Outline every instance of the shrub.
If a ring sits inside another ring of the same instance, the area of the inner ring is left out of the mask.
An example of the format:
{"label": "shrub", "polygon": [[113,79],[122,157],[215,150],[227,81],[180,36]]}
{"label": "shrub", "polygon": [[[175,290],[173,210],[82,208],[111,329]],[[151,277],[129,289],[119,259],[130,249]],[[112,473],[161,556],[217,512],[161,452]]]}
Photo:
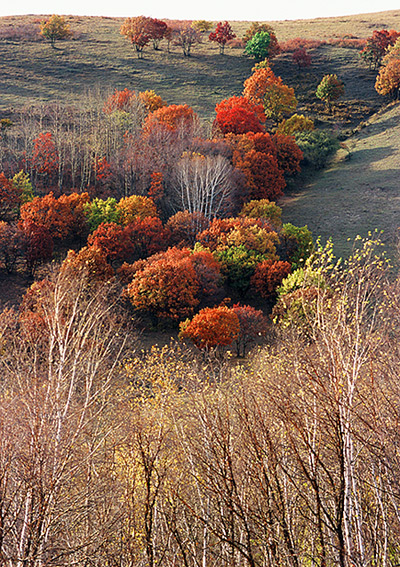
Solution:
{"label": "shrub", "polygon": [[298,133],[295,136],[296,142],[303,154],[303,163],[317,169],[323,168],[326,164],[330,155],[332,155],[339,147],[339,142],[336,137],[326,132],[313,130],[315,131],[306,131]]}

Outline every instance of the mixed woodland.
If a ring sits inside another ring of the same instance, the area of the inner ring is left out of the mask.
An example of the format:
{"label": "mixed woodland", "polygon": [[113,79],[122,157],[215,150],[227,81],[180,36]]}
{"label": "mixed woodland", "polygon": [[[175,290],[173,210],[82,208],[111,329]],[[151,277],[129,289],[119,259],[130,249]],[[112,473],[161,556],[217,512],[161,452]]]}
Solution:
{"label": "mixed woodland", "polygon": [[[0,121],[0,276],[11,288],[18,277],[25,280],[23,297],[4,306],[0,316],[0,563],[7,567],[217,567],[396,566],[400,559],[399,358],[400,279],[376,232],[355,239],[352,254],[345,260],[334,258],[332,242],[322,243],[306,227],[283,222],[279,200],[298,175],[323,168],[343,142],[331,130],[298,111],[295,90],[274,73],[273,60],[284,47],[300,70],[311,66],[310,41],[299,38],[282,48],[271,25],[252,23],[241,43],[254,65],[240,93],[217,102],[213,124],[205,123],[188,104],[170,104],[153,90],[115,89],[111,92],[88,91],[84,104],[49,103],[20,108]],[[186,59],[204,38],[218,45],[220,57],[237,38],[228,22],[172,25],[150,18],[127,18],[119,30],[141,59],[145,48],[178,45]],[[381,29],[362,41],[346,38],[376,76],[376,91],[386,100],[397,100],[400,86],[400,31]],[[314,94],[329,116],[344,93],[344,83],[336,73],[323,75]],[[39,27],[51,50],[73,34],[62,16],[53,16]],[[156,344],[160,331],[173,337],[168,344]],[[152,337],[153,346],[143,342],[143,335]]]}

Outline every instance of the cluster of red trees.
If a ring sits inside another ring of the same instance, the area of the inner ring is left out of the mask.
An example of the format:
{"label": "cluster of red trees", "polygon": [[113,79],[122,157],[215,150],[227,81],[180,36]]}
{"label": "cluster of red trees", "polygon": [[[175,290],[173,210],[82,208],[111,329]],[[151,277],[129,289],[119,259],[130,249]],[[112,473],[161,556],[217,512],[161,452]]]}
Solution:
{"label": "cluster of red trees", "polygon": [[[280,223],[280,209],[271,201],[281,195],[286,185],[286,178],[299,172],[302,155],[291,134],[268,132],[266,124],[275,128],[289,117],[301,128],[302,120],[292,115],[296,105],[293,89],[285,85],[265,63],[255,67],[252,76],[245,82],[243,96],[223,100],[217,105],[213,139],[204,139],[196,113],[188,105],[169,105],[153,91],[137,93],[128,89],[117,90],[82,113],[56,107],[42,109],[42,114],[31,113],[24,129],[11,127],[2,137],[2,166],[0,204],[1,209],[0,258],[6,270],[20,269],[24,262],[30,275],[34,275],[39,265],[66,246],[72,248],[65,262],[78,271],[89,265],[93,281],[117,278],[123,288],[127,304],[154,322],[169,321],[175,324],[203,309],[213,309],[232,312],[226,305],[217,307],[225,297],[259,297],[272,302],[277,288],[299,260],[298,256],[307,257],[312,247],[311,235],[306,227],[299,229]],[[238,332],[228,335],[235,341],[238,354],[243,353],[249,340],[255,337],[248,331],[244,332],[244,321],[252,317],[258,334],[263,327],[261,315],[242,305],[234,318],[242,320]],[[159,22],[146,18],[148,37]],[[194,343],[207,347],[216,345],[203,339]],[[34,127],[45,123],[49,129],[36,131]]]}

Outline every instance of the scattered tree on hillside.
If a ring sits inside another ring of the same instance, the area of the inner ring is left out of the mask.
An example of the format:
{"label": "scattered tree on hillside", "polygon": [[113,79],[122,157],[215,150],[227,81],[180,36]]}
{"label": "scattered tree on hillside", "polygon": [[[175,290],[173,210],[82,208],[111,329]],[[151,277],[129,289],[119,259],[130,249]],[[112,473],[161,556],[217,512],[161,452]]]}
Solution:
{"label": "scattered tree on hillside", "polygon": [[337,74],[330,74],[324,76],[318,86],[315,95],[321,100],[325,102],[329,111],[330,111],[332,106],[332,102],[338,100],[344,93],[344,85],[342,81],[338,79]]}
{"label": "scattered tree on hillside", "polygon": [[216,27],[215,31],[209,34],[209,40],[218,43],[220,50],[220,54],[224,54],[225,46],[227,42],[236,37],[236,33],[233,33],[231,25],[227,21],[223,22],[219,22]]}
{"label": "scattered tree on hillside", "polygon": [[298,69],[302,69],[307,68],[311,66],[311,57],[309,53],[303,48],[298,48],[300,49],[297,49],[293,52],[292,57],[294,62],[298,67]]}
{"label": "scattered tree on hillside", "polygon": [[374,69],[378,68],[389,47],[394,45],[397,40],[400,36],[400,32],[393,30],[387,30],[384,29],[380,30],[375,30],[370,38],[367,39],[366,45],[361,52],[362,58],[369,63],[369,67]]}
{"label": "scattered tree on hillside", "polygon": [[40,24],[40,31],[41,35],[50,41],[52,48],[55,48],[56,41],[70,38],[72,35],[69,25],[64,17],[59,15],[53,15],[49,20],[45,21]]}
{"label": "scattered tree on hillside", "polygon": [[139,17],[126,18],[120,29],[120,34],[123,35],[130,40],[136,51],[138,58],[143,58],[143,50],[150,40],[149,24],[151,19],[144,16],[137,16]]}
{"label": "scattered tree on hillside", "polygon": [[251,56],[260,61],[269,58],[270,51],[271,37],[269,31],[260,31],[255,34],[247,43],[245,49],[245,53],[250,56]]}
{"label": "scattered tree on hillside", "polygon": [[174,29],[173,40],[173,44],[182,48],[183,54],[187,57],[191,55],[191,51],[193,46],[197,44],[202,42],[201,33],[192,27],[188,24],[184,24]]}
{"label": "scattered tree on hillside", "polygon": [[213,25],[214,24],[210,21],[202,20],[196,20],[192,22],[191,26],[196,30],[204,33],[208,32],[212,29]]}
{"label": "scattered tree on hillside", "polygon": [[378,93],[385,96],[389,96],[393,99],[398,99],[400,94],[400,59],[391,58],[386,64],[381,67],[375,83],[375,88]]}

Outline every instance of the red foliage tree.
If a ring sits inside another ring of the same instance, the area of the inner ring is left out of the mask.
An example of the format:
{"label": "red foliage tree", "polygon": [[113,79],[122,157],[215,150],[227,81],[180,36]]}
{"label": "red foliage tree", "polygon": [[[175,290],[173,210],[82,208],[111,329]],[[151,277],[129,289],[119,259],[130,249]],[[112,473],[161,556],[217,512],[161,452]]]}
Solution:
{"label": "red foliage tree", "polygon": [[181,247],[193,246],[196,241],[196,235],[206,229],[209,225],[209,221],[202,213],[197,212],[180,211],[167,220],[166,227],[170,232],[170,245]]}
{"label": "red foliage tree", "polygon": [[199,293],[200,300],[208,302],[210,300],[214,301],[217,294],[220,289],[221,279],[221,266],[209,250],[195,250],[192,254],[191,258],[196,274],[200,288]]}
{"label": "red foliage tree", "polygon": [[158,50],[160,42],[165,36],[168,28],[167,24],[163,21],[152,17],[148,23],[147,29],[149,37],[153,43],[154,50]]}
{"label": "red foliage tree", "polygon": [[126,18],[120,29],[120,33],[130,40],[136,50],[138,58],[142,58],[143,49],[150,41],[150,33],[149,27],[151,18],[143,16],[137,16],[139,17]]}
{"label": "red foliage tree", "polygon": [[12,180],[7,179],[4,173],[0,173],[0,218],[4,220],[10,220],[16,217],[18,213],[18,209],[21,203],[22,190],[13,184]]}
{"label": "red foliage tree", "polygon": [[135,92],[126,88],[122,90],[115,89],[115,92],[107,98],[106,102],[104,105],[103,110],[106,114],[110,114],[116,110],[128,112],[137,104],[137,96]]}
{"label": "red foliage tree", "polygon": [[244,357],[247,349],[249,345],[254,343],[256,339],[265,334],[267,327],[267,320],[262,311],[254,308],[248,305],[241,305],[238,303],[233,305],[232,309],[237,315],[239,322],[239,333],[235,342],[237,354],[240,357]]}
{"label": "red foliage tree", "polygon": [[33,140],[34,146],[32,158],[32,166],[38,174],[47,179],[52,177],[57,172],[59,165],[59,157],[51,133],[48,132],[39,134],[39,136]]}
{"label": "red foliage tree", "polygon": [[215,109],[217,114],[216,119],[216,123],[223,134],[231,133],[238,134],[242,134],[248,132],[262,132],[263,128],[262,124],[265,123],[265,116],[262,104],[254,104],[245,97],[234,96],[224,100],[217,104]]}
{"label": "red foliage tree", "polygon": [[224,54],[225,46],[227,42],[236,37],[236,34],[233,33],[231,25],[227,21],[223,22],[219,22],[217,25],[215,30],[209,34],[209,40],[218,43],[220,50],[220,54]]}
{"label": "red foliage tree", "polygon": [[272,298],[282,281],[291,271],[291,265],[289,262],[279,261],[275,261],[267,259],[257,265],[253,276],[252,276],[250,284],[263,298],[268,299]]}
{"label": "red foliage tree", "polygon": [[64,239],[76,236],[80,237],[84,236],[87,230],[86,219],[83,211],[84,205],[90,201],[89,195],[85,193],[80,194],[74,193],[70,195],[61,195],[57,200],[52,192],[42,197],[36,197],[31,201],[22,205],[20,212],[20,223],[27,221],[45,227],[53,238],[60,239]]}
{"label": "red foliage tree", "polygon": [[133,261],[144,258],[165,250],[168,246],[170,241],[170,233],[168,228],[163,226],[162,222],[159,217],[147,217],[145,218],[137,218],[132,222],[126,226],[125,231],[132,245],[130,261]]}
{"label": "red foliage tree", "polygon": [[88,237],[88,247],[95,247],[101,250],[108,261],[112,263],[113,261],[120,262],[126,261],[131,256],[133,249],[133,245],[125,228],[120,225],[110,222],[112,223],[101,223],[97,229]]}
{"label": "red foliage tree", "polygon": [[281,134],[275,134],[271,137],[276,150],[276,155],[279,167],[285,174],[292,175],[301,171],[300,163],[303,158],[303,153],[297,145],[294,136],[290,136]]}
{"label": "red foliage tree", "polygon": [[142,260],[135,264],[137,268],[131,282],[125,289],[125,295],[137,311],[147,313],[158,319],[176,321],[192,315],[195,308],[199,303],[198,295],[200,287],[191,257],[191,250],[171,248],[166,251],[150,257],[146,260]]}
{"label": "red foliage tree", "polygon": [[400,36],[400,32],[393,30],[387,30],[383,29],[381,30],[375,30],[370,38],[367,39],[366,47],[361,51],[361,55],[369,64],[369,66],[375,69],[379,66],[383,58],[387,51],[388,47],[394,45]]}
{"label": "red foliage tree", "polygon": [[25,234],[18,226],[2,221],[0,223],[0,261],[8,273],[12,273],[18,259],[22,259],[25,255],[27,242]]}
{"label": "red foliage tree", "polygon": [[26,219],[20,226],[26,237],[26,253],[25,257],[27,269],[30,276],[34,276],[36,271],[40,264],[51,260],[54,246],[51,234],[48,228],[42,225],[36,223]]}
{"label": "red foliage tree", "polygon": [[231,309],[226,306],[220,306],[218,307],[202,309],[191,321],[186,321],[180,325],[180,338],[184,339],[186,338],[192,341],[198,348],[205,349],[231,345],[237,339],[239,332],[239,320],[236,313]]}

